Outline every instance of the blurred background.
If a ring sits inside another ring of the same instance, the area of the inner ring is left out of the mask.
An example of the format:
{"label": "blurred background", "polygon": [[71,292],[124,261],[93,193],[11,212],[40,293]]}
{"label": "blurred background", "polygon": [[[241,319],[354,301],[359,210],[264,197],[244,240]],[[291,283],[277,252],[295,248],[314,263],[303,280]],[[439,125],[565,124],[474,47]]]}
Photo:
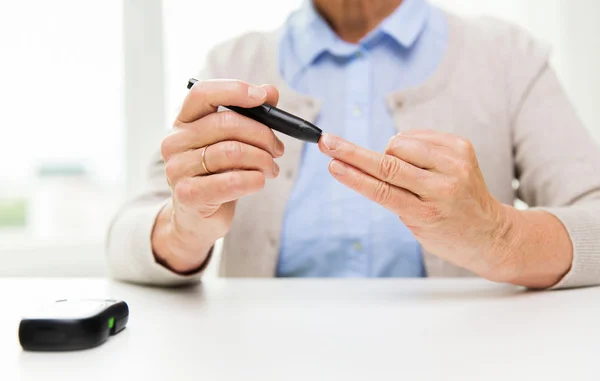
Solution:
{"label": "blurred background", "polygon": [[[185,95],[187,79],[200,71],[206,53],[214,44],[251,30],[270,30],[280,26],[290,12],[299,6],[302,0],[53,0],[0,0],[0,276],[100,276],[106,274],[103,253],[107,227],[119,204],[141,186],[150,154],[158,148]],[[519,24],[553,47],[553,63],[581,117],[596,139],[600,139],[600,40],[600,0],[433,0],[442,7],[461,15],[490,15]]]}

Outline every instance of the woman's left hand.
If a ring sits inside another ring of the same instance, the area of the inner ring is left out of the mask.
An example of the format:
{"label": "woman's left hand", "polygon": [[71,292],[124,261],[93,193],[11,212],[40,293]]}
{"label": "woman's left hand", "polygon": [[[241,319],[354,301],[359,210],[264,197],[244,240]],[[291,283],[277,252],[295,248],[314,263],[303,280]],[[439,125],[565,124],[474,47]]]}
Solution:
{"label": "woman's left hand", "polygon": [[489,279],[503,279],[503,273],[511,271],[511,228],[509,207],[500,203],[488,192],[473,146],[468,140],[447,133],[425,130],[417,130],[396,134],[389,142],[384,154],[365,149],[333,135],[324,134],[318,144],[322,152],[333,158],[329,165],[329,172],[340,182],[395,213],[412,232],[425,250],[449,262],[472,271]]}

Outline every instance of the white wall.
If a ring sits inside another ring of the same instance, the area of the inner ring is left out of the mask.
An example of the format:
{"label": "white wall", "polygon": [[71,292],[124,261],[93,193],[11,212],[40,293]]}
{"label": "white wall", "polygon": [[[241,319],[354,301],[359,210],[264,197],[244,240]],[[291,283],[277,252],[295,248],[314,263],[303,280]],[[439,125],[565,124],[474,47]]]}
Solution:
{"label": "white wall", "polygon": [[569,94],[585,124],[592,132],[598,141],[600,138],[600,24],[598,20],[600,13],[600,1],[594,0],[560,0],[559,13],[562,14],[559,26],[561,28],[560,43],[562,65],[560,73]]}
{"label": "white wall", "polygon": [[600,1],[596,0],[433,0],[437,5],[462,15],[476,15],[485,14],[504,19],[524,27],[540,40],[550,44],[553,50],[552,63],[584,123],[596,138],[600,140],[600,74],[600,24],[597,19],[600,14]]}
{"label": "white wall", "polygon": [[165,135],[167,123],[165,116],[165,52],[163,40],[164,32],[162,22],[162,0],[123,0],[123,30],[124,112],[126,127],[125,131],[126,183],[125,195],[130,196],[136,193],[144,182],[147,175],[149,159],[157,150]]}
{"label": "white wall", "polygon": [[[120,1],[90,0],[20,0],[0,2],[0,199],[19,200],[26,205],[25,223],[15,223],[11,228],[0,226],[0,275],[39,275],[55,266],[61,274],[96,274],[102,272],[102,245],[104,229],[114,210],[123,176],[122,135],[124,128],[121,100],[122,14]],[[51,165],[81,169],[86,175],[72,176],[40,175],[38,167]],[[84,242],[72,242],[76,236]]]}
{"label": "white wall", "polygon": [[302,0],[229,0],[211,1],[189,0],[163,0],[166,56],[166,80],[167,120],[172,122],[177,114],[181,103],[187,91],[186,86],[188,78],[196,75],[203,65],[206,54],[214,45],[249,31],[265,31],[275,29],[284,23],[289,13],[298,7]]}

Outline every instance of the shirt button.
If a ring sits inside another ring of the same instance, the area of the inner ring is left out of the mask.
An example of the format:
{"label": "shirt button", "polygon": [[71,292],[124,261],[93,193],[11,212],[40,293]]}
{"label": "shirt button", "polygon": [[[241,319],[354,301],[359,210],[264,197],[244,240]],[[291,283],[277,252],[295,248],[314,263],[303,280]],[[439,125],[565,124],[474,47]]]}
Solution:
{"label": "shirt button", "polygon": [[356,51],[354,54],[354,57],[357,58],[357,59],[362,57],[363,55],[364,54],[360,51]]}
{"label": "shirt button", "polygon": [[354,117],[360,117],[362,114],[362,109],[359,105],[355,105],[352,110],[352,113]]}
{"label": "shirt button", "polygon": [[362,246],[360,242],[359,241],[355,241],[357,242],[354,242],[353,246],[354,250],[358,252],[362,251]]}

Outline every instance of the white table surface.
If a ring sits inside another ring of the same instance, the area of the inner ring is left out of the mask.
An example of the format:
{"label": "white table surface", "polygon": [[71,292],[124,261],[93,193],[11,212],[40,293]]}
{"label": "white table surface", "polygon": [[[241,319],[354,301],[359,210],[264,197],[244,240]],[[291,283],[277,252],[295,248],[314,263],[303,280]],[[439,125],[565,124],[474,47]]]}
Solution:
{"label": "white table surface", "polygon": [[[0,279],[0,292],[3,302],[0,317],[0,380],[262,380],[600,380],[600,288],[545,292],[527,292],[520,288],[473,279],[385,280],[211,280],[198,287],[183,289],[155,289],[119,283],[103,279]],[[64,353],[44,353],[24,352],[18,344],[17,329],[21,314],[39,302],[66,297],[112,297],[127,300],[131,311],[128,328],[101,346],[90,350]]]}

